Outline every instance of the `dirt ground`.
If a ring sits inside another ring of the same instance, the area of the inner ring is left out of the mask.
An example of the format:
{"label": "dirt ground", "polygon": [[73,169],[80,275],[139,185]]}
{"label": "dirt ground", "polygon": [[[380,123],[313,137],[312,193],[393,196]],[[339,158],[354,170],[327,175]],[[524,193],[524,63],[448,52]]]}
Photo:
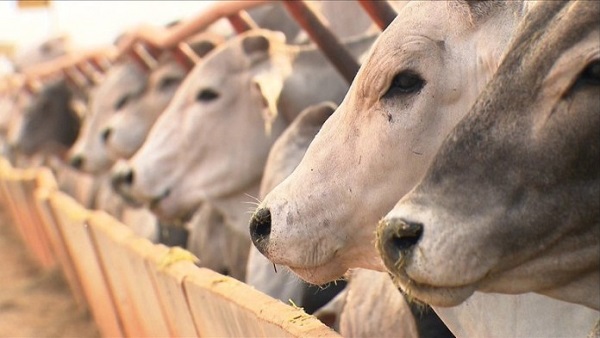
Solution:
{"label": "dirt ground", "polygon": [[0,204],[0,337],[100,337],[99,333],[88,311],[77,306],[60,271],[44,271],[38,268],[28,255],[23,242],[9,222],[11,222]]}

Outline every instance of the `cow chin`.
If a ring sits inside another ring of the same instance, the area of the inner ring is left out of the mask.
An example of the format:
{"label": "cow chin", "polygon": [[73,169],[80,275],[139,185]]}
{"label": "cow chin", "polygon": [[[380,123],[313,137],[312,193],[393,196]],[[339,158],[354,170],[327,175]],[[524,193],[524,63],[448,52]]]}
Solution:
{"label": "cow chin", "polygon": [[173,196],[170,195],[149,204],[149,208],[157,217],[161,221],[167,223],[184,223],[190,221],[195,212],[201,206],[191,207],[184,207],[184,203]]}
{"label": "cow chin", "polygon": [[453,286],[449,287],[445,286],[437,286],[416,282],[408,276],[404,270],[400,269],[394,269],[390,271],[394,280],[395,284],[401,288],[403,292],[407,295],[407,299],[414,301],[415,300],[434,306],[447,307],[457,306],[466,300],[475,292],[477,288],[475,284],[472,284],[460,286]]}
{"label": "cow chin", "polygon": [[316,285],[321,285],[338,280],[342,279],[344,275],[348,270],[346,267],[335,260],[332,260],[324,264],[316,267],[305,268],[289,266],[288,265],[289,269],[299,276],[300,278],[309,283]]}

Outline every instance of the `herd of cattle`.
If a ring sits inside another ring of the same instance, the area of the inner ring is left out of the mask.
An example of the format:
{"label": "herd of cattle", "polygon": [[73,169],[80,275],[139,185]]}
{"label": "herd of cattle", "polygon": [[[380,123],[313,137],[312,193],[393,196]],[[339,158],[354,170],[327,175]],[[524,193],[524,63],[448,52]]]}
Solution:
{"label": "herd of cattle", "polygon": [[[124,33],[113,46],[96,53],[78,50],[67,37],[54,38],[19,54],[14,60],[15,73],[5,77],[0,92],[0,133],[4,155],[19,166],[52,166],[64,189],[88,207],[106,210],[143,236],[157,242],[185,246],[200,258],[202,266],[233,276],[284,302],[291,300],[347,336],[539,336],[600,337],[600,1],[455,1],[443,2],[420,1],[379,3],[378,14],[368,1],[311,1],[303,18],[291,9],[299,4],[245,2],[249,9],[229,17],[238,35],[213,25],[191,36],[193,19],[165,27],[141,26]],[[151,39],[188,31],[184,39],[163,52]],[[77,67],[66,68],[64,60],[79,60]],[[421,303],[430,305],[443,323]]]}

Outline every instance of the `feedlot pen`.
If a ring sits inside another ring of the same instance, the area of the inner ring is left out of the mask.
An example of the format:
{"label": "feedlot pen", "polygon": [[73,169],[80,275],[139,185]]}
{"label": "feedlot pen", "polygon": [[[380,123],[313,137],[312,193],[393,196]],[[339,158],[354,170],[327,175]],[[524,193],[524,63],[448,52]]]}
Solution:
{"label": "feedlot pen", "polygon": [[[192,254],[182,249],[157,245],[135,235],[129,228],[102,211],[90,211],[59,190],[52,174],[48,168],[15,169],[4,159],[0,157],[0,209],[3,215],[0,233],[0,246],[7,257],[0,275],[3,286],[0,290],[0,336],[45,336],[168,337],[174,336],[231,337],[270,336],[275,337],[340,337],[335,332],[302,310],[272,298],[239,281],[195,265]],[[97,331],[86,319],[87,308],[97,327]],[[29,254],[31,261],[24,259],[25,251]],[[24,317],[17,317],[18,312],[27,313]],[[45,326],[48,322],[56,325]]]}

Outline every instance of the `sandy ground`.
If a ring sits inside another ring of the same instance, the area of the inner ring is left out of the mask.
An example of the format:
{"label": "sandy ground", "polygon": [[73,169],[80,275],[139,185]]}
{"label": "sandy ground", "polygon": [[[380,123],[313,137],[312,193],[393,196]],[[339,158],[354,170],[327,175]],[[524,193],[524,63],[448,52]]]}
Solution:
{"label": "sandy ground", "polygon": [[60,271],[44,271],[38,268],[30,258],[19,236],[11,225],[6,213],[0,204],[0,337],[100,337],[99,333],[88,311],[77,306]]}

